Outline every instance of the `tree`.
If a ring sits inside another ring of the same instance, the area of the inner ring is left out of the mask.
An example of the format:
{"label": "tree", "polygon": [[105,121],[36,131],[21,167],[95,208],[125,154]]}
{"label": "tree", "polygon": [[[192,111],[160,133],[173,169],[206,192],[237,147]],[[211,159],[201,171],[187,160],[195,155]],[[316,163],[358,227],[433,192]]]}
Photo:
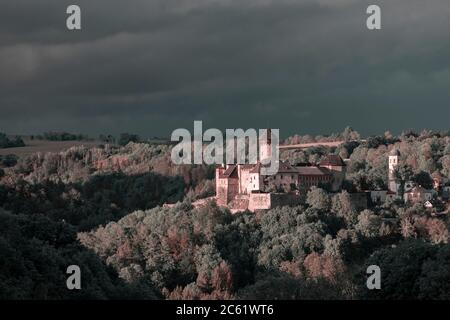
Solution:
{"label": "tree", "polygon": [[25,145],[22,139],[18,136],[14,137],[15,138],[10,138],[4,133],[0,132],[0,148],[4,148],[21,147],[25,146]]}
{"label": "tree", "polygon": [[401,221],[401,233],[404,238],[415,238],[417,235],[414,225],[413,219],[411,217],[407,216],[405,217],[403,217]]}
{"label": "tree", "polygon": [[101,142],[113,144],[115,143],[115,137],[110,134],[107,135],[101,134],[99,135],[99,139]]}
{"label": "tree", "polygon": [[357,212],[351,200],[350,194],[345,190],[333,196],[332,201],[332,211],[339,217],[343,218],[349,226],[357,222]]}
{"label": "tree", "polygon": [[359,140],[360,138],[360,137],[359,133],[351,128],[352,127],[347,126],[342,133],[342,136],[345,141]]}
{"label": "tree", "polygon": [[376,215],[370,210],[365,209],[367,210],[362,211],[358,217],[358,222],[355,227],[356,230],[362,235],[366,237],[375,237],[379,236],[382,223],[382,221],[380,217]]}
{"label": "tree", "polygon": [[121,133],[119,138],[118,140],[118,144],[122,146],[124,146],[128,144],[130,142],[134,142],[136,143],[140,141],[140,137],[136,134],[125,133]]}
{"label": "tree", "polygon": [[432,178],[428,172],[420,171],[420,172],[412,176],[411,180],[426,189],[432,189],[434,183]]}
{"label": "tree", "polygon": [[221,261],[219,265],[215,267],[212,273],[212,278],[211,280],[213,288],[218,291],[224,291],[231,292],[233,287],[233,277],[232,272],[230,267],[225,261]]}
{"label": "tree", "polygon": [[16,165],[18,161],[18,157],[16,155],[12,154],[7,154],[9,155],[1,156],[0,154],[0,164],[5,167],[12,167]]}
{"label": "tree", "polygon": [[331,281],[335,281],[344,271],[344,264],[339,258],[324,254],[321,255],[316,252],[313,252],[306,257],[304,261],[304,265],[310,277],[315,278],[325,278]]}
{"label": "tree", "polygon": [[450,153],[441,158],[442,167],[442,171],[443,175],[445,175],[449,180],[450,178]]}
{"label": "tree", "polygon": [[330,210],[330,198],[327,192],[320,188],[313,187],[307,194],[307,201],[306,199],[307,204],[314,208],[322,210]]}
{"label": "tree", "polygon": [[449,230],[445,222],[439,219],[435,218],[430,218],[432,219],[428,219],[426,223],[426,227],[429,237],[432,242],[437,244],[442,243],[449,243],[450,237]]}
{"label": "tree", "polygon": [[413,176],[413,172],[410,166],[406,165],[402,164],[404,165],[401,165],[396,168],[394,173],[396,182],[399,184],[399,195],[403,195],[406,182],[410,181]]}

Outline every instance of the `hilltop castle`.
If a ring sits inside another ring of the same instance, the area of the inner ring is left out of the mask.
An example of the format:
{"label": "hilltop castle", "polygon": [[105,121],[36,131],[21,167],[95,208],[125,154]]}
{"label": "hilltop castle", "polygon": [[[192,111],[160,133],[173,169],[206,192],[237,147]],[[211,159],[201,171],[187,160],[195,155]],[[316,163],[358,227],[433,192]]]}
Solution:
{"label": "hilltop castle", "polygon": [[[216,200],[219,205],[237,209],[248,209],[252,211],[259,209],[268,209],[277,205],[292,204],[299,200],[300,191],[309,189],[314,186],[328,186],[331,191],[335,192],[341,189],[342,184],[345,178],[346,169],[346,165],[339,155],[329,155],[317,165],[297,166],[292,166],[287,162],[279,161],[279,171],[274,175],[266,176],[261,174],[262,163],[253,164],[244,164],[220,166],[216,168]],[[271,142],[269,138],[266,144],[261,145],[261,159],[269,158],[272,150]]]}

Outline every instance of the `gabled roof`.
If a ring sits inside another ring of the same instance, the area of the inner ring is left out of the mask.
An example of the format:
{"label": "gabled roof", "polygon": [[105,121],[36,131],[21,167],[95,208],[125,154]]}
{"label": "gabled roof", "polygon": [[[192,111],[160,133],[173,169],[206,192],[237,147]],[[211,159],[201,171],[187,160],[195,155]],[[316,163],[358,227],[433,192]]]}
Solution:
{"label": "gabled roof", "polygon": [[237,174],[236,165],[230,165],[223,173],[219,175],[219,178],[237,178]]}
{"label": "gabled roof", "polygon": [[279,164],[279,168],[278,173],[297,173],[298,171],[287,162],[280,161]]}
{"label": "gabled roof", "polygon": [[319,165],[322,166],[347,166],[339,155],[335,155],[329,154],[331,155],[328,155],[321,161]]}
{"label": "gabled roof", "polygon": [[258,162],[249,172],[252,173],[260,173],[261,165],[262,164]]}

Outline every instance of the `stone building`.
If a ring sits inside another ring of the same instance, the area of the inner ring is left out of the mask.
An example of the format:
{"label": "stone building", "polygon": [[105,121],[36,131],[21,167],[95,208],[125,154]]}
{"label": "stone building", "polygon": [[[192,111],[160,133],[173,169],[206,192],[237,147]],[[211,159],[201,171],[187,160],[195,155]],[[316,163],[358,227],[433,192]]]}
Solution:
{"label": "stone building", "polygon": [[405,202],[414,203],[424,203],[433,199],[434,194],[434,190],[428,190],[420,186],[417,186],[412,189],[404,194],[404,200]]}

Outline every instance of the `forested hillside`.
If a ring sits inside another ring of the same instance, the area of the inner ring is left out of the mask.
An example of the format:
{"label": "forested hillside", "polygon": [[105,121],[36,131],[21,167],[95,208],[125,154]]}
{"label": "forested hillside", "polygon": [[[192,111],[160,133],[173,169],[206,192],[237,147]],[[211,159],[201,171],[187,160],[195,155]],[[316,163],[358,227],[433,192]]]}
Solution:
{"label": "forested hillside", "polygon": [[[164,146],[151,146],[144,144],[130,144],[124,147],[114,147],[106,146],[98,148],[74,147],[66,151],[57,153],[38,153],[20,160],[13,166],[2,165],[0,179],[0,273],[2,278],[0,282],[0,298],[27,299],[67,299],[71,298],[96,299],[110,299],[129,298],[150,299],[162,296],[149,281],[143,280],[131,285],[119,277],[117,273],[92,251],[82,246],[75,237],[78,231],[89,230],[103,224],[117,220],[134,210],[151,208],[166,203],[173,203],[188,198],[211,195],[212,182],[207,179],[212,175],[211,169],[204,167],[171,167],[168,158],[168,148]],[[71,292],[66,287],[66,267],[73,264],[80,265],[83,275],[83,290]]]}
{"label": "forested hillside", "polygon": [[[396,137],[390,134],[361,140],[356,132],[347,128],[345,135],[328,137],[292,137],[286,140],[293,143],[342,138],[347,142],[336,148],[326,147],[284,151],[281,156],[292,163],[316,163],[327,154],[334,153],[347,160],[347,179],[341,192],[333,194],[316,187],[304,195],[303,203],[295,207],[278,207],[265,212],[232,214],[211,201],[202,206],[192,206],[194,200],[214,195],[214,168],[207,166],[174,166],[170,160],[170,146],[133,143],[120,147],[106,145],[92,148],[76,147],[57,153],[38,153],[1,168],[0,191],[0,298],[29,298],[64,299],[79,298],[252,299],[449,299],[450,255],[449,214],[436,214],[447,209],[445,203],[436,199],[437,206],[430,211],[421,204],[410,205],[400,201],[391,201],[362,210],[358,209],[351,200],[351,192],[385,188],[387,183],[387,155],[394,145],[402,154],[402,165],[397,178],[402,181],[411,180],[425,186],[439,178],[443,185],[450,182],[450,135],[446,133],[424,132],[420,134],[409,132]],[[85,285],[79,293],[68,291],[65,286],[66,266],[80,264]],[[383,273],[383,290],[369,291],[366,287],[366,267],[373,264],[379,265]]]}

